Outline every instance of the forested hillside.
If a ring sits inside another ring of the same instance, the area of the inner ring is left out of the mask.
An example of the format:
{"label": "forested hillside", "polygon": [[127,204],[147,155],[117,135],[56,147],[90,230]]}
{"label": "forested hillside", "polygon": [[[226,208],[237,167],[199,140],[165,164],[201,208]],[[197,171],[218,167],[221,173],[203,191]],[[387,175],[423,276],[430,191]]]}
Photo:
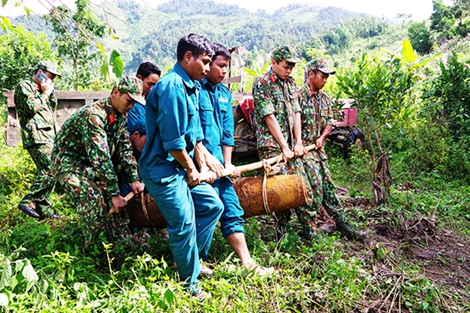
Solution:
{"label": "forested hillside", "polygon": [[[107,38],[103,40],[105,48],[116,49],[121,53],[127,72],[132,72],[143,59],[152,59],[162,67],[174,63],[177,40],[184,35],[193,32],[203,34],[212,40],[230,46],[243,46],[249,51],[270,51],[280,44],[294,44],[309,41],[314,36],[323,34],[332,38],[325,39],[330,43],[342,40],[349,40],[353,38],[334,38],[334,34],[328,34],[327,31],[346,21],[357,20],[360,28],[368,28],[360,30],[368,36],[374,36],[382,32],[386,27],[387,23],[372,17],[367,17],[338,8],[332,7],[321,8],[313,5],[296,5],[286,6],[270,15],[264,11],[251,12],[237,6],[218,3],[212,1],[198,2],[187,0],[172,1],[154,8],[147,7],[127,0],[122,0],[115,2],[104,2],[101,7],[94,7],[93,10],[103,22],[113,29],[113,33],[118,39]],[[11,23],[24,25],[27,29],[35,32],[44,31],[49,38],[55,38],[49,25],[39,16],[15,18]]]}

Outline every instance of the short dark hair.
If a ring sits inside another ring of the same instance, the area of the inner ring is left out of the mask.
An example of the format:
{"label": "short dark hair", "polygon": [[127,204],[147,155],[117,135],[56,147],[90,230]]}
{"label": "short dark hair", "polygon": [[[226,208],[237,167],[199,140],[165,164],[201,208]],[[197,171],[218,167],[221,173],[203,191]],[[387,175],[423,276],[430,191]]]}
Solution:
{"label": "short dark hair", "polygon": [[215,60],[218,57],[216,56],[221,56],[229,60],[231,59],[231,54],[227,48],[223,45],[219,43],[214,42],[213,44],[212,42],[212,48],[214,52],[213,57],[212,55],[212,60],[211,62]]}
{"label": "short dark hair", "polygon": [[152,74],[156,74],[159,76],[161,76],[161,71],[154,63],[150,62],[144,62],[140,64],[136,75],[138,76],[139,74],[142,78],[143,79],[147,78],[148,76]]}
{"label": "short dark hair", "polygon": [[202,54],[207,54],[211,56],[213,55],[212,45],[210,41],[206,38],[202,36],[197,34],[192,33],[182,38],[178,41],[177,50],[177,60],[182,61],[186,52],[189,51],[191,52],[194,58],[198,58]]}

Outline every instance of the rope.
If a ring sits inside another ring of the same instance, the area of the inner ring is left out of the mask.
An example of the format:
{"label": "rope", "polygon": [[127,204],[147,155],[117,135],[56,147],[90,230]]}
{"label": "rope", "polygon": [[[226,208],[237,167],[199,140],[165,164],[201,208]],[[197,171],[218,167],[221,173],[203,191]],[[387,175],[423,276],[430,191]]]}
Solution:
{"label": "rope", "polygon": [[144,192],[142,192],[141,195],[141,203],[143,212],[147,220],[151,225],[156,226],[150,219],[148,213],[146,204],[144,194]]}
{"label": "rope", "polygon": [[262,160],[263,176],[262,190],[263,206],[264,208],[266,213],[270,215],[273,213],[269,207],[268,203],[267,194],[267,177],[269,176],[273,176],[278,173],[279,173],[281,169],[285,164],[285,159],[283,155],[282,156],[275,164],[271,166],[266,160]]}

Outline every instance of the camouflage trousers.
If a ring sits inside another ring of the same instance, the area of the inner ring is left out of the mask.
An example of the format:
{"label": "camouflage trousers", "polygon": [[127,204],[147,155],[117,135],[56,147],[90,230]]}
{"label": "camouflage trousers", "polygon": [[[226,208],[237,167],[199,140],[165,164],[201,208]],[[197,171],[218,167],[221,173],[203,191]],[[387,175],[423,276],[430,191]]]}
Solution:
{"label": "camouflage trousers", "polygon": [[[314,201],[314,190],[313,190],[309,180],[309,176],[305,171],[302,159],[298,158],[292,159],[281,167],[279,173],[281,175],[302,175],[305,184],[307,195],[307,205],[294,209],[300,223],[305,227],[311,228],[315,226],[315,218],[318,210],[312,205]],[[275,212],[277,220],[277,227],[282,230],[286,226],[290,219],[292,214],[291,210],[285,210],[287,211]],[[275,157],[281,154],[281,150],[273,148],[258,149],[260,159],[264,160]]]}
{"label": "camouflage trousers", "polygon": [[311,206],[315,208],[317,213],[321,206],[323,206],[328,214],[336,221],[339,219],[343,218],[343,209],[335,193],[336,187],[332,180],[327,160],[322,160],[317,156],[315,151],[312,151],[302,157],[303,166],[310,186],[313,194]]}
{"label": "camouflage trousers", "polygon": [[32,207],[41,215],[47,215],[51,216],[53,213],[50,208],[50,196],[54,188],[54,180],[51,172],[50,171],[51,160],[52,144],[41,144],[28,148],[27,150],[37,167],[37,174],[27,195],[20,201],[20,205]]}
{"label": "camouflage trousers", "polygon": [[57,174],[55,178],[58,183],[62,186],[68,198],[71,200],[80,216],[81,224],[85,240],[85,244],[87,247],[97,241],[101,233],[104,233],[110,242],[114,242],[122,240],[127,244],[131,242],[132,236],[128,225],[129,219],[125,209],[118,214],[113,214],[107,217],[108,212],[112,205],[111,200],[107,195],[106,191],[95,181],[86,174],[66,172]]}

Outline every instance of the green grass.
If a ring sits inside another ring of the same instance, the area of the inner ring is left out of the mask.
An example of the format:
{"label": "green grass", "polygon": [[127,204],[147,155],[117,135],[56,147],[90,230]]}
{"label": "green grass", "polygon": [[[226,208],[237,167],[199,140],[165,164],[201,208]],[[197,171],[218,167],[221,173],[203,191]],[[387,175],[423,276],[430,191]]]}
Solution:
{"label": "green grass", "polygon": [[[2,184],[0,199],[0,312],[260,312],[362,312],[368,308],[379,312],[400,305],[402,312],[462,312],[470,310],[470,292],[468,288],[455,290],[425,276],[421,267],[403,257],[409,243],[403,243],[398,251],[390,241],[371,240],[364,243],[352,243],[332,235],[320,236],[309,242],[296,235],[299,228],[294,220],[286,237],[276,243],[271,217],[250,218],[246,225],[246,235],[250,250],[256,261],[265,266],[274,266],[279,272],[271,277],[258,277],[241,268],[238,260],[218,229],[214,237],[209,261],[217,265],[212,277],[201,279],[202,285],[213,297],[204,303],[199,303],[190,297],[178,282],[178,274],[172,267],[173,262],[167,241],[151,230],[150,249],[147,253],[136,247],[115,247],[99,241],[88,251],[83,250],[83,239],[78,216],[69,202],[61,195],[53,194],[53,206],[64,218],[39,222],[23,215],[16,207],[19,200],[25,193],[34,175],[34,167],[27,153],[19,147],[15,148],[0,146],[0,177]],[[419,217],[439,219],[440,226],[451,229],[468,239],[469,223],[468,186],[460,186],[442,181],[432,184],[423,179],[413,182],[419,193],[399,191],[396,186],[392,189],[390,206],[371,210],[353,207],[346,212],[352,223],[363,229],[368,226],[373,233],[374,225],[386,222],[394,229],[399,229],[404,221]],[[348,160],[333,157],[330,161],[333,177],[339,186],[350,188],[350,195],[370,198],[370,185],[363,157],[356,155]],[[446,256],[441,256],[442,262],[446,262]]]}

